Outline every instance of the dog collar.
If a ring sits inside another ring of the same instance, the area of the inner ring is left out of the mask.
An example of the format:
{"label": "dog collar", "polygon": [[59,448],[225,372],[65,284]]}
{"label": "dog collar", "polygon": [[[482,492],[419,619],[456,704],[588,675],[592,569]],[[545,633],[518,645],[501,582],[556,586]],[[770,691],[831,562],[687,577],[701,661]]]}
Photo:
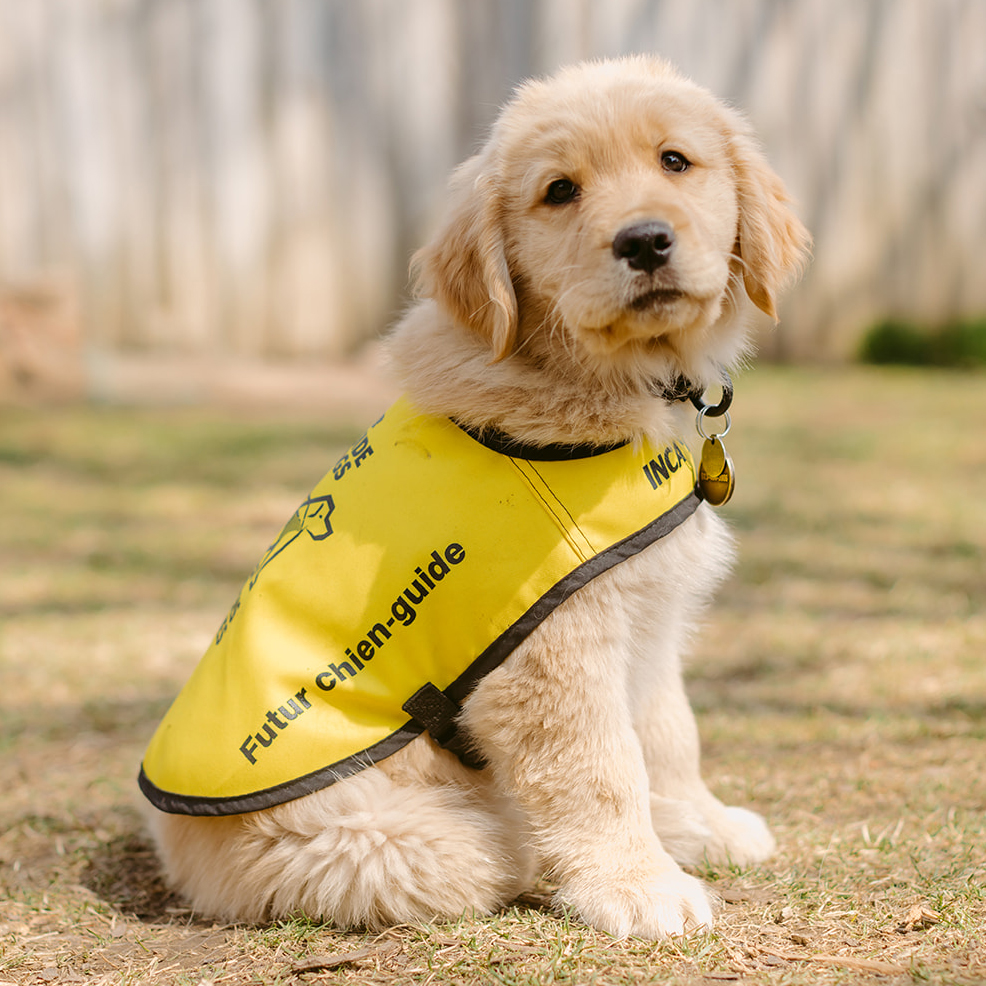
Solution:
{"label": "dog collar", "polygon": [[727,413],[733,399],[733,385],[727,370],[720,368],[721,377],[722,395],[718,404],[710,405],[704,399],[705,389],[698,386],[682,375],[675,377],[670,384],[655,383],[654,392],[670,404],[689,400],[698,411],[709,417],[721,417]]}
{"label": "dog collar", "polygon": [[493,428],[473,428],[456,421],[457,426],[469,436],[491,451],[514,458],[530,461],[571,461],[595,457],[627,446],[628,441],[605,444],[579,443],[557,443],[542,445],[522,442],[503,432]]}

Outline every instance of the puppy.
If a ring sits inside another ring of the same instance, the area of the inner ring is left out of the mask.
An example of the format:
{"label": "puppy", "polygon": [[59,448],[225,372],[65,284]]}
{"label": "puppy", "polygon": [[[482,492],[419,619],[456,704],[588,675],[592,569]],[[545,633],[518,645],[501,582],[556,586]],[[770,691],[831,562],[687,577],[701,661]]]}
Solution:
{"label": "puppy", "polygon": [[[770,856],[775,842],[758,814],[722,804],[702,783],[696,727],[682,683],[681,654],[712,591],[728,571],[733,548],[723,523],[693,492],[695,473],[685,445],[684,391],[702,393],[749,351],[742,313],[748,301],[774,317],[776,294],[806,258],[807,235],[741,117],[659,60],[634,57],[579,65],[522,86],[500,115],[484,148],[454,173],[445,222],[415,258],[421,297],[395,329],[389,347],[406,396],[337,463],[264,557],[147,752],[140,785],[155,806],[150,823],[168,877],[199,912],[232,921],[260,922],[299,912],[346,927],[371,927],[494,912],[545,872],[559,885],[558,902],[601,931],[655,939],[711,926],[712,912],[702,883],[679,867],[706,859],[747,865]],[[438,665],[446,651],[460,662],[452,671]],[[410,503],[420,486],[430,505]],[[349,730],[353,746],[334,745]]]}

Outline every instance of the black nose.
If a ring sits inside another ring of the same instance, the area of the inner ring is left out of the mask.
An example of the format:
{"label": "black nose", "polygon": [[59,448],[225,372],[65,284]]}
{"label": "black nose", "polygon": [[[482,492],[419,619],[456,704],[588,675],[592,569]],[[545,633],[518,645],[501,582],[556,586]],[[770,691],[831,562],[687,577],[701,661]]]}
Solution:
{"label": "black nose", "polygon": [[620,260],[625,260],[632,269],[652,273],[668,262],[671,256],[675,241],[674,231],[670,224],[662,221],[647,221],[632,224],[620,230],[614,239],[612,249],[614,256]]}

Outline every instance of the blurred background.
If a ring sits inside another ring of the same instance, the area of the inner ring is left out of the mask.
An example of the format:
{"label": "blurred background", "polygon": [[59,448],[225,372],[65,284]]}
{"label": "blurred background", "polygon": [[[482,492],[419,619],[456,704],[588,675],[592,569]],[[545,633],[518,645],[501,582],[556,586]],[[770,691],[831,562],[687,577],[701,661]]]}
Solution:
{"label": "blurred background", "polygon": [[788,363],[854,360],[881,330],[930,359],[923,337],[978,332],[986,360],[986,3],[981,0],[129,0],[0,0],[0,397],[196,400],[252,368],[312,370],[352,359],[381,334],[407,299],[407,259],[433,223],[449,169],[478,146],[499,105],[522,78],[576,59],[635,51],[664,54],[689,75],[748,112],[815,237],[815,259],[806,280],[785,300],[781,329],[762,334],[761,355]]}

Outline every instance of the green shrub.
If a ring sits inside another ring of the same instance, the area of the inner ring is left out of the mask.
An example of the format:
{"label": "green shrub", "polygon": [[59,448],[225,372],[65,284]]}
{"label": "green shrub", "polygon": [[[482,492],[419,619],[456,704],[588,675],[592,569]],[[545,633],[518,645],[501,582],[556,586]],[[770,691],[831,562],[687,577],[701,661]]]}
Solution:
{"label": "green shrub", "polygon": [[865,363],[953,367],[969,367],[986,365],[986,316],[976,319],[955,320],[936,329],[893,318],[878,322],[865,334],[860,349],[860,358]]}

